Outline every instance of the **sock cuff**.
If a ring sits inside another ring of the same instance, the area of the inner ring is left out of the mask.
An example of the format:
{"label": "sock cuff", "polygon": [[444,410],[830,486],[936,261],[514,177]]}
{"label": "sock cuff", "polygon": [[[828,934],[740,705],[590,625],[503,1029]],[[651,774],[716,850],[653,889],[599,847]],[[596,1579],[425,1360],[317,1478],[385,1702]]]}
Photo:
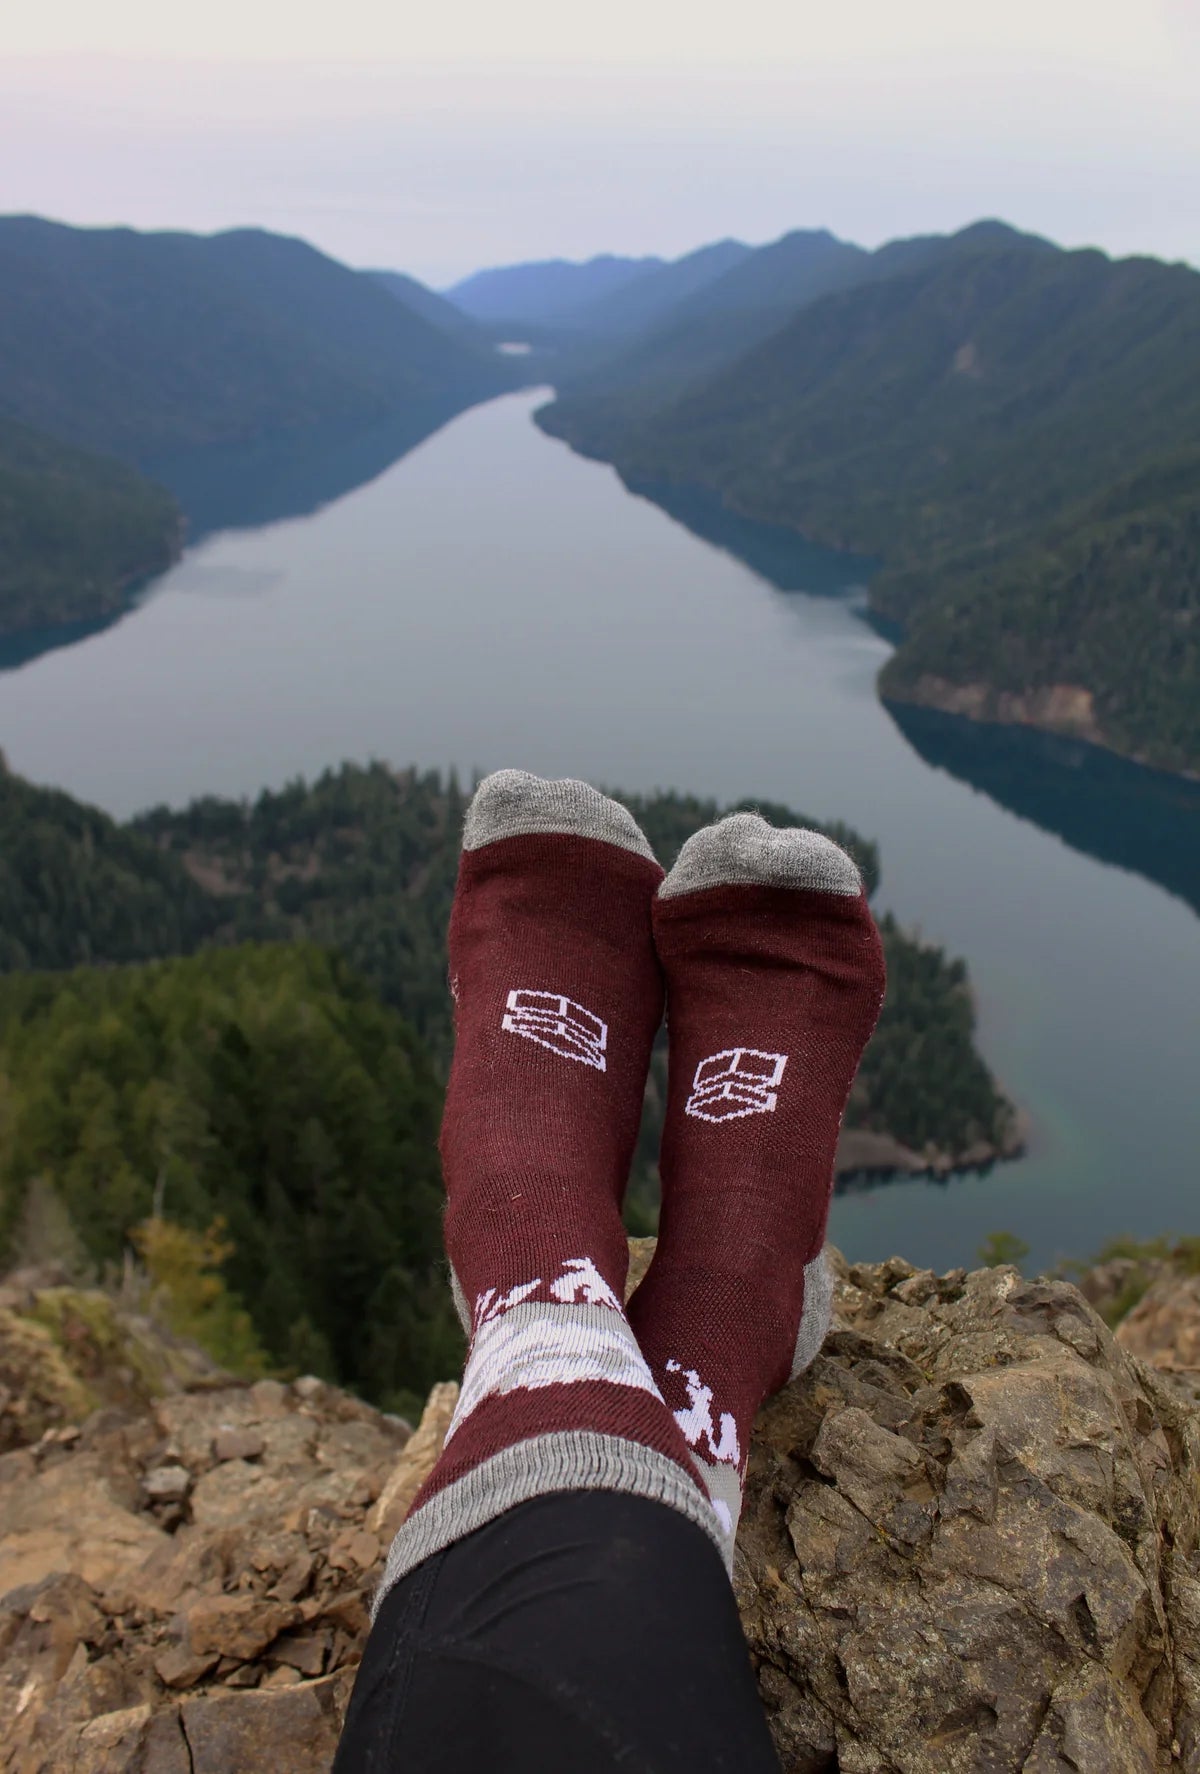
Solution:
{"label": "sock cuff", "polygon": [[372,1607],[373,1620],[389,1589],[425,1560],[518,1505],[545,1494],[585,1490],[612,1490],[660,1502],[683,1514],[711,1539],[729,1571],[732,1564],[732,1541],[701,1485],[671,1458],[640,1443],[587,1430],[554,1432],[509,1445],[433,1494],[401,1526],[393,1541]]}

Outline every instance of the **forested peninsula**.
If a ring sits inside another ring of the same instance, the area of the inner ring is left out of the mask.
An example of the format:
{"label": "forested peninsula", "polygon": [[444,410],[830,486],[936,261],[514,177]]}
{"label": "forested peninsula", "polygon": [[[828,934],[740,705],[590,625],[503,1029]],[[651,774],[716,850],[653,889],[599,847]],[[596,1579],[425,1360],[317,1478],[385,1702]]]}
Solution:
{"label": "forested peninsula", "polygon": [[791,317],[745,349],[746,323],[729,318],[707,291],[710,312],[661,337],[663,372],[655,377],[653,338],[561,373],[558,400],[538,415],[544,429],[612,462],[633,489],[699,485],[740,515],[794,528],[812,541],[877,559],[870,604],[902,637],[880,680],[884,696],[993,720],[1025,722],[1084,738],[1163,769],[1200,774],[1200,273],[1185,266],[1067,251],[992,224],[943,241],[916,241],[831,261]]}
{"label": "forested peninsula", "polygon": [[108,617],[122,608],[138,585],[168,567],[180,551],[183,533],[183,516],[171,494],[121,463],[70,447],[0,416],[0,636]]}
{"label": "forested peninsula", "polygon": [[[324,1373],[392,1405],[451,1369],[459,1336],[442,1275],[436,1132],[452,1036],[443,947],[467,796],[452,777],[348,766],[245,803],[211,798],[121,824],[63,795],[0,772],[0,1070],[7,1133],[0,1168],[0,1238],[10,1255],[47,1223],[87,1262],[111,1265],[150,1217],[164,1215],[199,1234],[218,1221],[231,1250],[221,1271],[271,1360]],[[883,919],[890,992],[850,1101],[844,1168],[979,1164],[1017,1147],[1016,1116],[974,1047],[974,1012],[965,966]],[[627,1213],[634,1228],[653,1226],[666,1049],[655,1053]],[[720,812],[714,803],[663,793],[627,799],[666,864],[691,832]],[[871,888],[880,866],[873,845],[842,827],[825,828],[854,852]],[[791,824],[798,814],[766,804],[766,817]],[[366,1343],[359,1333],[364,1309],[377,1331]]]}

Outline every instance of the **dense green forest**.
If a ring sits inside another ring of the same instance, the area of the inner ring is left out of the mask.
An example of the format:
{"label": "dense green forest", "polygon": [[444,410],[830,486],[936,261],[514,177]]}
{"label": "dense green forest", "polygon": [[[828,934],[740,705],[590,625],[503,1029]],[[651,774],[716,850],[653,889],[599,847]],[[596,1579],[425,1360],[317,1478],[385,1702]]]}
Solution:
{"label": "dense green forest", "polygon": [[[134,822],[127,835],[152,842],[160,866],[173,862],[206,889],[194,941],[315,941],[342,954],[415,1029],[442,1070],[448,1064],[452,1035],[444,947],[467,795],[453,779],[374,766],[331,770],[315,782],[262,793],[252,804],[204,798],[182,812],[159,809]],[[850,1116],[851,1124],[889,1132],[906,1144],[959,1152],[979,1140],[1001,1142],[1011,1113],[973,1048],[973,1010],[964,967],[886,922],[885,933],[893,982],[879,1031],[865,1059]],[[726,810],[711,801],[673,794],[622,797],[643,826],[664,866],[669,866],[686,838]],[[837,823],[821,827],[856,856],[870,890],[879,882],[876,846]],[[759,801],[758,810],[778,824],[818,823],[784,807]],[[646,1157],[658,1146],[651,1120]]]}
{"label": "dense green forest", "polygon": [[188,1227],[205,1228],[220,1216],[233,1248],[224,1275],[248,1310],[262,1345],[280,1363],[338,1378],[378,1401],[403,1403],[455,1368],[462,1344],[441,1264],[441,1187],[435,1150],[441,1089],[427,1056],[404,1023],[337,959],[309,946],[244,946],[143,966],[11,975],[0,982],[0,1070],[5,1132],[0,1147],[0,1207],[7,1236],[18,1226],[31,1178],[55,1189],[86,1252],[97,1264],[119,1264],[129,1232],[155,1212]]}
{"label": "dense green forest", "polygon": [[1005,713],[996,698],[1074,685],[1092,696],[1081,731],[1145,760],[1172,769],[1200,769],[1200,566],[1195,547],[1200,489],[1200,275],[1184,266],[1054,249],[1003,230],[984,229],[944,242],[895,243],[850,285],[811,301],[772,337],[724,367],[667,388],[626,389],[619,366],[595,371],[539,417],[548,430],[613,461],[632,486],[697,483],[748,517],[789,525],[819,543],[881,558],[885,566],[871,593],[874,608],[904,625],[905,638],[883,681],[886,694],[938,702],[948,686],[980,685],[992,698],[981,712]]}
{"label": "dense green forest", "polygon": [[63,445],[0,415],[0,635],[98,618],[118,610],[136,585],[168,566],[178,550],[183,520],[169,493],[119,463]]}
{"label": "dense green forest", "polygon": [[[416,1032],[443,1073],[453,1042],[444,946],[467,796],[455,779],[374,765],[342,767],[243,802],[207,797],[182,810],[156,809],[125,826],[60,794],[0,773],[0,968],[10,970],[132,960],[238,942],[314,942],[341,955]],[[964,967],[885,921],[891,983],[881,1026],[863,1064],[849,1124],[889,1132],[908,1145],[959,1152],[979,1140],[1000,1143],[1011,1112],[974,1051],[971,1000]],[[687,837],[727,809],[692,796],[623,796],[667,867]],[[875,845],[837,823],[821,827],[855,855],[870,890],[877,886],[880,865]],[[758,801],[756,808],[776,823],[818,823],[784,807]]]}
{"label": "dense green forest", "polygon": [[[64,1201],[75,1236],[93,1263],[110,1264],[153,1210],[199,1233],[221,1216],[234,1249],[224,1274],[274,1360],[318,1370],[391,1402],[452,1368],[457,1338],[440,1271],[436,1128],[452,1037],[444,945],[467,795],[453,778],[375,766],[343,768],[244,803],[206,797],[184,811],[156,810],[127,825],[0,770],[0,975],[0,1239],[19,1244],[23,1202],[35,1178]],[[966,967],[883,920],[890,978],[887,1004],[852,1095],[847,1124],[888,1133],[915,1148],[960,1153],[978,1142],[1004,1145],[1013,1114],[976,1052]],[[626,799],[666,865],[689,834],[721,812],[714,802],[661,793]],[[655,1054],[630,1201],[630,1224],[650,1229],[666,1073],[665,1044]],[[824,828],[855,853],[870,888],[879,880],[876,847],[840,825]],[[799,816],[766,803],[759,810],[781,824]],[[372,1332],[359,1335],[366,1301]]]}
{"label": "dense green forest", "polygon": [[7,769],[0,753],[0,973],[36,968],[65,969],[88,963],[137,961],[189,951],[217,928],[216,906],[175,857],[136,832],[60,791],[33,786]]}
{"label": "dense green forest", "polygon": [[181,233],[142,234],[126,228],[79,230],[25,215],[0,218],[0,411],[71,443],[140,465],[171,452],[323,427],[370,425],[401,411],[441,402],[450,410],[513,385],[514,369],[484,346],[447,335],[367,274],[354,271],[300,241],[249,228],[206,237]]}

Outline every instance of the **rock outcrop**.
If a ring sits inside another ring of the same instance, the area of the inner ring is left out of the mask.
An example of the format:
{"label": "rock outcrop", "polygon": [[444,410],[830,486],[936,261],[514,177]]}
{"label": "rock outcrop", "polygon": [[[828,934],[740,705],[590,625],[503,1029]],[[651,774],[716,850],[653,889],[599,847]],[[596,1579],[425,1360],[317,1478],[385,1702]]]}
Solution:
{"label": "rock outcrop", "polygon": [[735,1574],[739,1606],[787,1774],[949,1774],[1020,1769],[1036,1774],[1140,1774],[1200,1766],[1200,1419],[1154,1369],[1125,1353],[1076,1289],[1063,1281],[1025,1281],[1010,1267],[938,1277],[898,1261],[841,1269],[835,1328],[810,1372],[767,1406],[757,1423]]}
{"label": "rock outcrop", "polygon": [[193,1346],[169,1335],[157,1321],[100,1289],[78,1287],[53,1270],[13,1271],[0,1286],[0,1451],[38,1440],[47,1429],[78,1423],[93,1410],[104,1405],[140,1410],[162,1394],[220,1380],[216,1365]]}
{"label": "rock outcrop", "polygon": [[1159,1275],[1116,1329],[1117,1342],[1125,1349],[1172,1376],[1200,1404],[1200,1274],[1182,1275],[1168,1272]]}
{"label": "rock outcrop", "polygon": [[[1181,1385],[1121,1346],[1077,1290],[1063,1281],[1025,1281],[1010,1267],[938,1277],[898,1261],[839,1268],[836,1324],[813,1368],[765,1408],[756,1427],[734,1578],[746,1633],[785,1774],[1003,1774],[1200,1773],[1200,1414]],[[457,1389],[436,1387],[417,1431],[315,1380],[235,1385],[197,1374],[151,1402],[102,1406],[0,1456],[0,1769],[5,1774],[239,1774],[258,1767],[327,1774],[365,1633],[368,1599],[392,1533],[440,1448]]]}
{"label": "rock outcrop", "polygon": [[0,1453],[0,1770],[14,1774],[235,1774],[276,1767],[298,1774],[328,1770],[366,1630],[368,1602],[400,1510],[416,1491],[404,1455],[411,1439],[421,1471],[435,1458],[458,1389],[440,1387],[420,1433],[315,1378],[239,1384],[119,1298],[25,1274],[0,1287],[0,1418],[9,1451]]}

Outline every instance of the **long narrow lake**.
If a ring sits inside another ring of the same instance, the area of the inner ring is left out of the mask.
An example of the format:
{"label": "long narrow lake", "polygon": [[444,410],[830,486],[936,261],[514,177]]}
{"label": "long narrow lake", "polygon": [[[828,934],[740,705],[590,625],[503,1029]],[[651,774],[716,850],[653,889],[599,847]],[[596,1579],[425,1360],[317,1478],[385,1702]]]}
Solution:
{"label": "long narrow lake", "polygon": [[745,538],[707,540],[536,430],[529,415],[544,396],[521,393],[464,414],[372,481],[308,516],[209,536],[116,625],[18,664],[0,675],[0,741],[13,768],[124,815],[157,801],[180,803],[200,793],[245,794],[350,757],[472,770],[514,765],[632,788],[673,787],[731,800],[756,795],[852,823],[882,846],[881,904],[968,960],[979,1000],[981,1046],[1004,1084],[1032,1119],[1029,1155],[982,1176],[885,1184],[838,1197],[832,1235],[852,1257],[901,1253],[935,1266],[969,1262],[988,1231],[1008,1228],[1030,1242],[1034,1264],[1088,1254],[1120,1232],[1200,1231],[1200,799],[1179,786],[1070,749],[921,718],[896,725],[872,688],[889,646],[861,620],[862,597],[825,558],[796,546],[786,573],[752,570]]}

